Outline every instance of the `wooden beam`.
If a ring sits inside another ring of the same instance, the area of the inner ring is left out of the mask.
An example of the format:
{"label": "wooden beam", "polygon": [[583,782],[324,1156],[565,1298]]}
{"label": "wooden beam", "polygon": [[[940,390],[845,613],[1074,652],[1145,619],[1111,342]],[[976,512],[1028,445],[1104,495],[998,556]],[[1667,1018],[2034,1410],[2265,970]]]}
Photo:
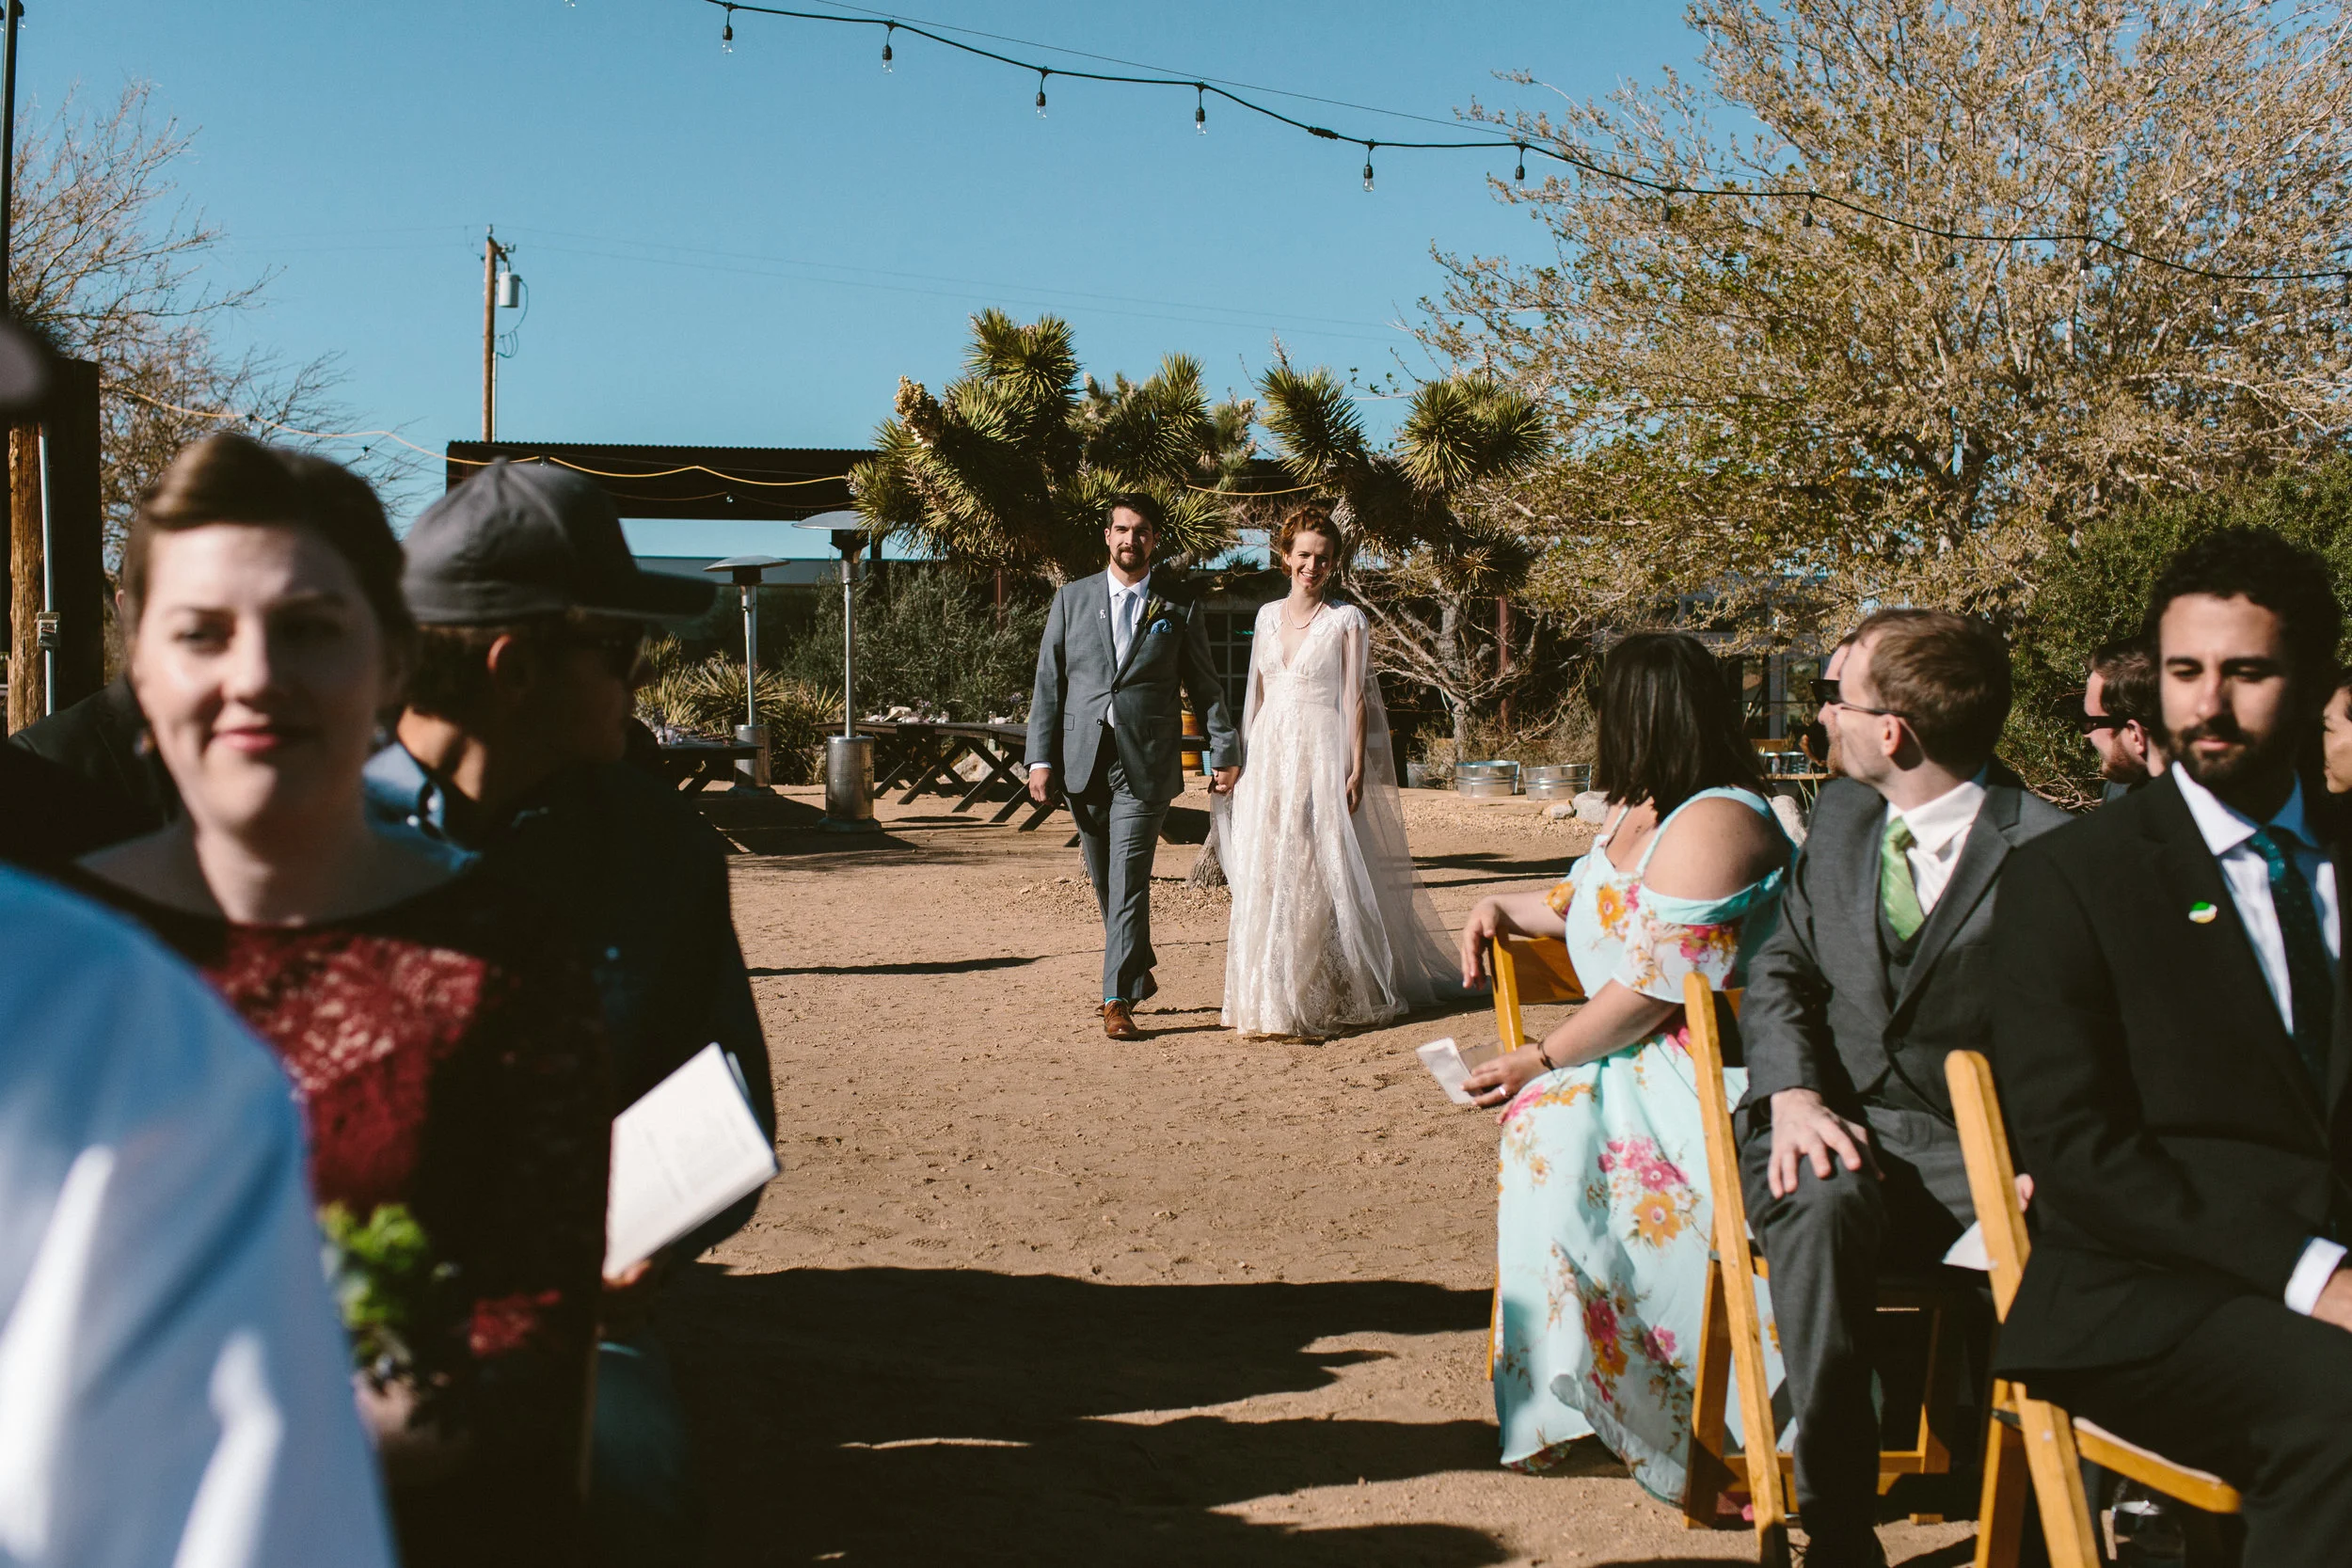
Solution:
{"label": "wooden beam", "polygon": [[99,691],[104,683],[104,653],[109,594],[104,569],[101,480],[99,366],[93,362],[69,359],[59,361],[44,427],[48,437],[45,546],[50,608],[57,616],[57,643],[50,663],[49,703],[57,711]]}
{"label": "wooden beam", "polygon": [[8,727],[13,733],[47,714],[45,675],[38,626],[44,608],[43,519],[40,478],[40,429],[35,423],[11,426],[8,442],[10,594]]}

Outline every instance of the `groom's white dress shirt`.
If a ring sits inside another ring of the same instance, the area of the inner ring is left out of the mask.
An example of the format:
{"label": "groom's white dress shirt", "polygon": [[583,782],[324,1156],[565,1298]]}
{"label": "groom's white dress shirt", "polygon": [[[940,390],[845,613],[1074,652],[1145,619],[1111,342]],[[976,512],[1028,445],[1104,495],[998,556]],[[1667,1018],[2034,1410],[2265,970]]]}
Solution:
{"label": "groom's white dress shirt", "polygon": [[[2249,842],[2265,825],[2294,840],[2293,859],[2312,894],[2328,957],[2334,961],[2341,952],[2339,895],[2332,862],[2317,848],[2307,820],[2301,784],[2297,782],[2285,803],[2267,824],[2257,823],[2220,800],[2175,762],[2171,771],[2201,834],[2216,859],[2286,1029],[2293,1033],[2292,989],[2284,942],[2271,894],[2267,864]],[[2283,1300],[2296,1312],[2310,1315],[2326,1285],[2346,1256],[2346,1247],[2323,1238],[2312,1238],[2290,1278]]]}
{"label": "groom's white dress shirt", "polygon": [[[1137,629],[1136,621],[1145,599],[1149,575],[1133,584],[1121,584],[1115,573],[1105,572],[1108,588],[1108,613],[1111,629],[1115,665],[1123,667]],[[1115,701],[1105,709],[1105,723],[1117,728]]]}

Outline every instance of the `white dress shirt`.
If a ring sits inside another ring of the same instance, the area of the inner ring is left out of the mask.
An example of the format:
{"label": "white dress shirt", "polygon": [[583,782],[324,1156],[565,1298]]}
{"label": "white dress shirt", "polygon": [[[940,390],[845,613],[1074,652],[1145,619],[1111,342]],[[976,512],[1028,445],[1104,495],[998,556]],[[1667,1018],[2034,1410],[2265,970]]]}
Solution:
{"label": "white dress shirt", "polygon": [[1890,817],[1900,817],[1910,829],[1915,841],[1906,853],[1922,915],[1931,912],[1942,896],[1966,844],[1969,832],[1986,797],[1982,770],[1978,775],[1932,800],[1904,811],[1889,806]]}
{"label": "white dress shirt", "polygon": [[[1115,662],[1122,667],[1134,639],[1140,629],[1136,621],[1145,599],[1149,576],[1132,584],[1121,583],[1115,573],[1106,573],[1108,587],[1108,613]],[[1105,722],[1117,728],[1115,702],[1106,707]]]}
{"label": "white dress shirt", "polygon": [[[2332,961],[2340,955],[2340,912],[2333,863],[2313,844],[2298,780],[2283,806],[2265,824],[2257,823],[2222,801],[2197,782],[2176,762],[2170,769],[2201,835],[2216,859],[2285,1027],[2293,1034],[2293,998],[2283,938],[2271,895],[2268,867],[2249,840],[2265,825],[2294,836],[2293,861],[2312,895],[2328,955]],[[2291,1276],[2285,1293],[2286,1306],[2308,1316],[2325,1286],[2346,1254],[2344,1246],[2313,1237]]]}
{"label": "white dress shirt", "polygon": [[29,878],[0,872],[0,1562],[29,1565],[173,1564],[222,1568],[389,1568],[393,1560],[373,1464],[355,1411],[349,1351],[324,1280],[293,1090],[271,1056],[198,976],[119,919]]}

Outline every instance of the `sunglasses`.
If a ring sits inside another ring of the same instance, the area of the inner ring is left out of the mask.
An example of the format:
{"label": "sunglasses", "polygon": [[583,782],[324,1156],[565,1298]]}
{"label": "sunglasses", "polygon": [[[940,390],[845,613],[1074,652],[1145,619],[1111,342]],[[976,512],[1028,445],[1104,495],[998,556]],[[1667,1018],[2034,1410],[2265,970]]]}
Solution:
{"label": "sunglasses", "polygon": [[1810,682],[1817,705],[1839,706],[1852,712],[1869,716],[1889,717],[1910,722],[1909,716],[1895,710],[1867,706],[1844,701],[1840,694],[1840,682],[1835,679],[1816,678]]}
{"label": "sunglasses", "polygon": [[2107,714],[2098,715],[2076,715],[2081,735],[2088,736],[2101,730],[2119,730],[2134,721],[2128,718]]}
{"label": "sunglasses", "polygon": [[643,627],[605,631],[575,630],[565,639],[570,646],[596,654],[607,671],[618,679],[626,680],[634,673],[643,655],[645,634]]}

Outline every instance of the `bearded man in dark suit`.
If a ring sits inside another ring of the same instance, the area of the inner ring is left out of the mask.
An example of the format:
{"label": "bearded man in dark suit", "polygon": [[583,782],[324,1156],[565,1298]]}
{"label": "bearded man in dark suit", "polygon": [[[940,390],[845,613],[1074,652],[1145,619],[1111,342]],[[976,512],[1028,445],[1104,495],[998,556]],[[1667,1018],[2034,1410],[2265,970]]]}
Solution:
{"label": "bearded man in dark suit", "polygon": [[2036,1243],[2002,1335],[1995,1370],[2131,1441],[2226,1478],[2245,1495],[2246,1561],[2261,1568],[2317,1568],[2352,1560],[2352,1275],[2343,1268],[2352,1207],[2351,1042],[2341,986],[2340,871],[2299,769],[2331,689],[2341,618],[2325,562],[2263,528],[2220,530],[2185,547],[2158,577],[2149,610],[2169,770],[2146,787],[2013,856],[1995,917],[1995,1072],[2015,1144],[2035,1179]]}

